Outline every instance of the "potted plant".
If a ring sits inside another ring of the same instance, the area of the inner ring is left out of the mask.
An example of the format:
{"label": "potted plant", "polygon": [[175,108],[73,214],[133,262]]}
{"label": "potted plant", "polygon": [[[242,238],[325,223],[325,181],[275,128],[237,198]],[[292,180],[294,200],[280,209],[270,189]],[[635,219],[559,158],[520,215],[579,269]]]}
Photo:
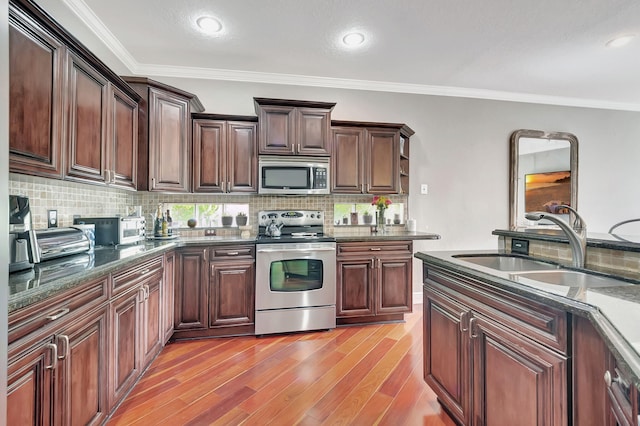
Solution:
{"label": "potted plant", "polygon": [[247,223],[247,215],[243,212],[239,212],[236,216],[236,224],[239,226],[245,226]]}
{"label": "potted plant", "polygon": [[373,220],[373,216],[367,211],[366,210],[363,214],[363,218],[364,224],[371,224]]}
{"label": "potted plant", "polygon": [[227,214],[223,214],[221,219],[222,221],[222,225],[226,227],[228,227],[232,225],[233,221],[233,216],[231,216]]}

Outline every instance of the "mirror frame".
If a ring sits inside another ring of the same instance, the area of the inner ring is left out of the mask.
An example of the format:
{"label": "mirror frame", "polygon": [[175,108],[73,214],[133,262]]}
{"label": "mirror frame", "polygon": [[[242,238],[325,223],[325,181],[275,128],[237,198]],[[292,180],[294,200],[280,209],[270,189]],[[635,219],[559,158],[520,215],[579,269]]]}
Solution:
{"label": "mirror frame", "polygon": [[509,197],[510,211],[510,229],[514,230],[518,228],[518,210],[517,206],[518,198],[518,176],[519,142],[520,138],[554,139],[561,140],[567,140],[570,144],[570,160],[571,182],[571,206],[578,209],[578,140],[576,136],[570,133],[564,132],[549,132],[537,130],[519,129],[512,133],[510,139],[510,193]]}

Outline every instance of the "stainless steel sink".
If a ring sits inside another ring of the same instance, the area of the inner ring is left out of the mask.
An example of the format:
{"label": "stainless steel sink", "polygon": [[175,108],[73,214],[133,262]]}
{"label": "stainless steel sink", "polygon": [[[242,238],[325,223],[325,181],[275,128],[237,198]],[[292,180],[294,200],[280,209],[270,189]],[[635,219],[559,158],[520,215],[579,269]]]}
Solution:
{"label": "stainless steel sink", "polygon": [[462,254],[452,256],[456,259],[497,270],[510,272],[525,271],[556,270],[560,268],[560,265],[543,261],[507,254]]}
{"label": "stainless steel sink", "polygon": [[571,287],[587,288],[608,287],[634,285],[633,283],[583,272],[570,270],[548,270],[546,271],[537,271],[514,273],[515,276],[525,278],[550,284]]}

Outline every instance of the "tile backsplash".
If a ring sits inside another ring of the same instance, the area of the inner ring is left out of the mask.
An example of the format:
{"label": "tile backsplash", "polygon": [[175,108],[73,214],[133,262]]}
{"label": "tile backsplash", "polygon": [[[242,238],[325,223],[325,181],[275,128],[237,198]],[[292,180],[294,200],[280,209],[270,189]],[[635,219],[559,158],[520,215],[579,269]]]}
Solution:
{"label": "tile backsplash", "polygon": [[[367,203],[372,201],[372,195],[289,196],[230,195],[212,194],[169,194],[150,192],[137,192],[114,188],[10,173],[9,186],[9,194],[29,197],[32,211],[33,227],[37,229],[47,228],[47,210],[57,210],[59,226],[64,227],[72,225],[74,215],[93,216],[126,215],[132,205],[141,205],[146,219],[150,220],[156,211],[158,203],[168,202],[175,203],[240,203],[249,204],[249,222],[253,232],[257,232],[257,211],[273,209],[298,209],[323,211],[325,215],[325,230],[333,233],[334,223],[334,203]],[[406,219],[409,198],[405,196],[391,196],[392,201],[404,203]],[[365,231],[369,232],[367,227],[360,227]]]}

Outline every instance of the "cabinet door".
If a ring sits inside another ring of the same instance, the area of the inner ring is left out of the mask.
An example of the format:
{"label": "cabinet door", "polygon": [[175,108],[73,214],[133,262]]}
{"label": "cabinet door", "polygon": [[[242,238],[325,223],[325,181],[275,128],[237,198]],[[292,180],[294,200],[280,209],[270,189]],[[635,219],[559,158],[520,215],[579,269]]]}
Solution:
{"label": "cabinet door", "polygon": [[228,122],[227,129],[227,187],[226,185],[227,192],[235,192],[256,193],[258,188],[257,167],[257,123]]}
{"label": "cabinet door", "polygon": [[520,336],[519,334],[483,317],[473,316],[469,325],[472,338],[472,348],[473,366],[472,370],[473,408],[473,423],[479,425],[568,425],[567,397],[567,359],[538,343]]}
{"label": "cabinet door", "polygon": [[58,348],[58,366],[57,387],[61,401],[59,413],[61,420],[59,424],[70,425],[80,425],[101,424],[109,413],[108,402],[107,370],[108,344],[108,306],[104,306],[87,316],[76,321],[69,327],[56,336]]}
{"label": "cabinet door", "polygon": [[377,285],[377,299],[376,314],[386,314],[412,312],[412,261],[411,257],[405,258],[395,258],[381,257],[377,259],[378,276]]}
{"label": "cabinet door", "polygon": [[358,194],[364,192],[364,174],[365,170],[364,157],[365,132],[364,129],[344,127],[336,127],[332,129],[332,149],[333,155],[331,158],[331,193],[351,193]]}
{"label": "cabinet door", "polygon": [[177,254],[178,261],[177,266],[175,300],[175,309],[174,330],[197,329],[203,329],[207,328],[208,295],[207,294],[208,287],[207,260],[206,249],[186,249],[180,250]]}
{"label": "cabinet door", "polygon": [[187,100],[178,96],[153,88],[149,88],[149,165],[150,191],[189,192],[190,172],[189,165],[191,161],[189,118],[189,105]]}
{"label": "cabinet door", "polygon": [[200,119],[193,120],[193,148],[194,152],[193,173],[194,192],[226,192],[226,178],[225,161],[226,156],[225,143],[227,138],[226,131],[226,122]]}
{"label": "cabinet door", "polygon": [[109,183],[131,189],[137,189],[138,141],[138,104],[132,100],[123,92],[114,86],[110,84],[110,116],[111,122],[109,126],[108,145],[108,166],[110,170]]}
{"label": "cabinet door", "polygon": [[297,142],[296,152],[301,155],[310,155],[329,156],[331,152],[330,125],[330,116],[331,110],[327,110],[315,108],[297,108],[296,118],[297,124]]}
{"label": "cabinet door", "polygon": [[469,374],[470,360],[470,342],[467,332],[466,323],[469,312],[468,308],[444,296],[425,287],[423,308],[424,334],[423,349],[424,377],[425,381],[433,390],[452,415],[462,424],[469,424],[471,399]]}
{"label": "cabinet door", "polygon": [[286,106],[260,106],[259,111],[260,132],[259,137],[259,154],[271,154],[290,155],[295,154],[295,134],[296,130],[295,121],[295,108]]}
{"label": "cabinet door", "polygon": [[69,77],[68,100],[69,119],[67,141],[68,139],[68,159],[66,169],[66,177],[75,180],[101,182],[106,182],[107,155],[108,87],[108,81],[81,58],[69,53]]}
{"label": "cabinet door", "polygon": [[46,340],[35,344],[31,349],[14,361],[10,360],[8,365],[7,398],[7,425],[49,425],[53,423],[53,407],[52,402],[54,395],[52,385],[57,352],[52,340]]}
{"label": "cabinet door", "polygon": [[142,368],[146,367],[161,350],[163,334],[161,328],[161,321],[160,317],[161,307],[161,290],[163,283],[162,274],[157,274],[142,282],[144,300],[141,313],[142,318],[140,323],[141,331],[142,355]]}
{"label": "cabinet door", "polygon": [[398,193],[399,189],[399,156],[397,155],[399,147],[399,133],[396,131],[391,131],[383,129],[369,129],[367,135],[368,155],[366,163],[367,169],[366,189],[368,193],[375,194],[381,194]]}
{"label": "cabinet door", "polygon": [[219,327],[252,324],[254,320],[254,287],[254,261],[230,261],[228,262],[210,262],[210,268],[209,313],[210,317],[209,322],[209,327]]}
{"label": "cabinet door", "polygon": [[337,290],[336,311],[337,317],[372,316],[375,314],[374,296],[374,272],[373,274],[375,258],[358,258],[356,259],[341,259],[337,261]]}
{"label": "cabinet door", "polygon": [[162,321],[163,343],[167,343],[173,334],[174,316],[175,268],[175,253],[172,252],[165,255],[164,270],[163,287],[161,296],[162,300]]}
{"label": "cabinet door", "polygon": [[112,409],[128,392],[134,385],[141,372],[141,363],[140,332],[141,304],[143,300],[143,289],[139,286],[135,286],[132,290],[128,291],[111,302],[111,331],[112,340],[110,346],[109,371],[109,405]]}
{"label": "cabinet door", "polygon": [[9,5],[9,32],[9,171],[61,179],[63,175],[62,155],[63,123],[63,90],[64,86],[66,50],[60,42],[51,36],[37,24]]}

